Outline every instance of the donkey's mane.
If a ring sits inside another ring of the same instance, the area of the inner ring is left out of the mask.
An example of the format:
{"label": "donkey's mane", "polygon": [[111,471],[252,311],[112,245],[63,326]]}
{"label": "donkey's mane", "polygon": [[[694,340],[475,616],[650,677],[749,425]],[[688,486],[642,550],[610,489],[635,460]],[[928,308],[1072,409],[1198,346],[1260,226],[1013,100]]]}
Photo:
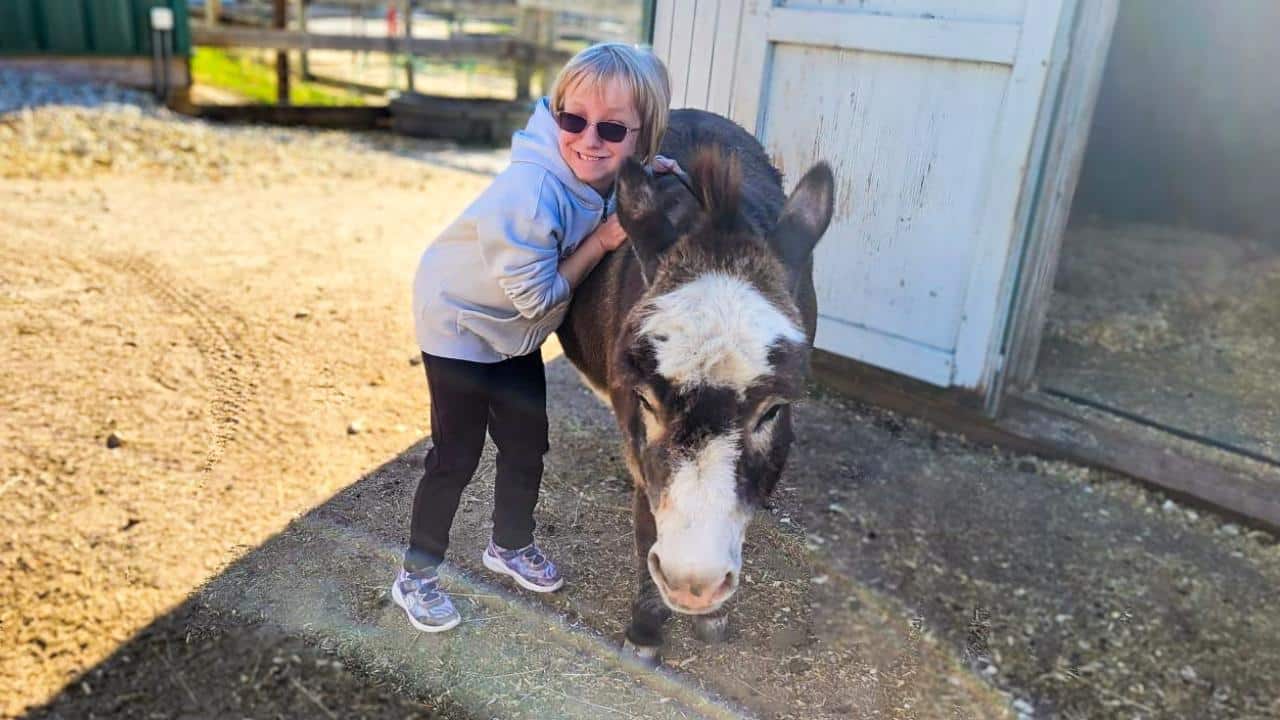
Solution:
{"label": "donkey's mane", "polygon": [[740,224],[739,207],[741,192],[742,172],[739,160],[734,154],[726,154],[719,145],[704,145],[695,151],[691,164],[690,178],[699,193],[699,199],[714,229],[726,232],[735,231]]}

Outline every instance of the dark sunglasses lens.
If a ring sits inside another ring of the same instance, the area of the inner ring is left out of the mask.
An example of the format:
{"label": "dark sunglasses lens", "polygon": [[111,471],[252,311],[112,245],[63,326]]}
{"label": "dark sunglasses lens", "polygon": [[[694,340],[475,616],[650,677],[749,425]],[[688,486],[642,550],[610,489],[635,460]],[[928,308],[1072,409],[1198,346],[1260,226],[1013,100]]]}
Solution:
{"label": "dark sunglasses lens", "polygon": [[580,133],[585,129],[588,123],[586,119],[578,115],[566,112],[562,112],[557,115],[557,121],[560,128],[566,132],[575,133]]}
{"label": "dark sunglasses lens", "polygon": [[617,123],[605,121],[597,123],[597,131],[600,137],[607,142],[616,143],[622,142],[628,134],[628,128],[624,125]]}

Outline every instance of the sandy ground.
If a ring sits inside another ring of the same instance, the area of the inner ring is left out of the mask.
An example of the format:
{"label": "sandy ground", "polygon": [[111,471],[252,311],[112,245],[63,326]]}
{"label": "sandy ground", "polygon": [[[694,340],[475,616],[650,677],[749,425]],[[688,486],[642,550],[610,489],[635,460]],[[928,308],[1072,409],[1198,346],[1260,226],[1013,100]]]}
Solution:
{"label": "sandy ground", "polygon": [[[264,133],[216,134],[191,124],[104,112],[92,118],[115,163],[98,162],[71,119],[60,128],[51,116],[0,123],[0,175],[0,323],[3,327],[3,413],[0,419],[0,521],[4,526],[1,636],[0,687],[3,715],[44,699],[187,596],[201,581],[384,458],[394,455],[425,433],[425,386],[410,360],[414,349],[406,305],[408,274],[431,231],[452,217],[486,181],[482,175],[440,170],[333,137]],[[28,130],[46,134],[30,147],[19,140]],[[348,434],[354,420],[363,420],[365,432]]]}
{"label": "sandy ground", "polygon": [[407,303],[411,271],[422,247],[487,181],[495,155],[382,137],[258,129],[225,130],[134,109],[46,109],[0,115],[0,334],[4,335],[0,427],[0,648],[0,717],[511,717],[1264,718],[1280,713],[1280,623],[1271,606],[1280,575],[1280,551],[1273,538],[1185,508],[1104,473],[1002,454],[815,390],[797,414],[799,440],[775,508],[756,518],[728,645],[705,646],[674,622],[663,669],[645,672],[613,654],[631,594],[628,490],[611,419],[550,345],[552,444],[539,519],[543,539],[571,574],[565,592],[530,599],[482,573],[476,558],[486,536],[493,463],[487,459],[460,512],[449,579],[469,622],[440,638],[411,632],[386,594],[428,435],[426,390],[413,346]]}
{"label": "sandy ground", "polygon": [[[310,670],[275,683],[300,700],[314,693],[326,706],[396,708],[405,697],[447,708],[450,676],[370,700],[294,641],[293,625],[266,641],[231,622],[191,624],[189,593],[268,548],[272,535],[426,435],[427,395],[415,357],[407,302],[412,268],[422,247],[485,184],[492,155],[387,139],[269,130],[225,130],[129,109],[48,109],[10,114],[0,126],[0,212],[6,229],[0,240],[5,411],[0,426],[4,579],[0,686],[5,717],[59,696],[44,712],[71,717],[67,701],[128,715],[171,701],[185,712],[223,714],[283,702],[241,656],[249,646],[270,649],[253,664]],[[891,601],[869,600],[853,614],[836,611],[827,626],[829,664],[768,651],[810,642],[805,632],[781,642],[759,635],[749,647],[760,665],[778,668],[761,687],[795,685],[783,701],[738,689],[761,713],[800,716],[821,698],[876,698],[867,707],[878,712],[943,701],[971,718],[1004,714],[1007,700],[970,674]],[[592,432],[587,447],[561,449],[558,462],[575,465],[579,449],[609,482],[608,511],[594,512],[582,546],[564,561],[581,567],[575,585],[583,597],[610,598],[591,616],[601,634],[622,628],[631,586],[627,484],[621,464],[602,449],[614,441]],[[757,578],[796,605],[779,611],[758,594],[763,624],[780,630],[813,599],[803,539],[774,534]],[[579,672],[575,687],[608,689],[607,674],[569,641],[548,645],[537,658],[564,656]],[[412,482],[394,499],[356,504],[387,519],[385,547],[401,543]],[[365,557],[357,568],[383,604],[394,550]],[[419,641],[400,618],[384,613],[363,627],[382,627],[393,643]],[[352,658],[374,688],[385,664],[367,656]],[[289,576],[302,600],[325,593],[302,582],[313,572]],[[647,686],[614,669],[613,683],[633,694]],[[255,610],[227,603],[200,601],[206,611]],[[325,557],[290,554],[282,570]],[[817,692],[800,693],[794,675],[800,671]],[[827,592],[856,595],[854,587],[832,581]],[[867,625],[869,633],[840,632],[841,623]],[[593,580],[588,561],[611,569]],[[670,705],[672,718],[700,706]],[[663,696],[640,693],[636,702],[657,703]],[[473,634],[505,631],[484,623]]]}

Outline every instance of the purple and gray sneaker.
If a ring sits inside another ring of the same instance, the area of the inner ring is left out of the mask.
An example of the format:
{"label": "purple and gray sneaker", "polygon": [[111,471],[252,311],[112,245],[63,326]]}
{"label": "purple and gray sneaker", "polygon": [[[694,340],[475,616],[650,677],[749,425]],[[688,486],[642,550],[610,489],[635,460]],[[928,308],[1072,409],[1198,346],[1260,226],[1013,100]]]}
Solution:
{"label": "purple and gray sneaker", "polygon": [[410,573],[402,568],[392,586],[392,598],[406,613],[410,622],[415,628],[427,632],[440,632],[448,630],[459,624],[461,617],[448,596],[438,588],[438,575],[433,568],[420,573]]}
{"label": "purple and gray sneaker", "polygon": [[564,582],[553,562],[549,560],[535,544],[514,550],[507,550],[498,546],[491,540],[482,558],[484,565],[492,571],[510,576],[523,588],[536,592],[552,592],[562,587]]}

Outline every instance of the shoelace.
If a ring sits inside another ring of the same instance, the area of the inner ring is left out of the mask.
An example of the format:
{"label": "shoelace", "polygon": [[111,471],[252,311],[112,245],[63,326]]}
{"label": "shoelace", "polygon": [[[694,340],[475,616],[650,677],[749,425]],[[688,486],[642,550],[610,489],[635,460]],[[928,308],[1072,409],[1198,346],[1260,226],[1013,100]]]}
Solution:
{"label": "shoelace", "polygon": [[417,593],[424,605],[428,605],[432,604],[439,598],[441,594],[438,588],[438,580],[433,580],[409,575],[407,578],[416,584]]}

